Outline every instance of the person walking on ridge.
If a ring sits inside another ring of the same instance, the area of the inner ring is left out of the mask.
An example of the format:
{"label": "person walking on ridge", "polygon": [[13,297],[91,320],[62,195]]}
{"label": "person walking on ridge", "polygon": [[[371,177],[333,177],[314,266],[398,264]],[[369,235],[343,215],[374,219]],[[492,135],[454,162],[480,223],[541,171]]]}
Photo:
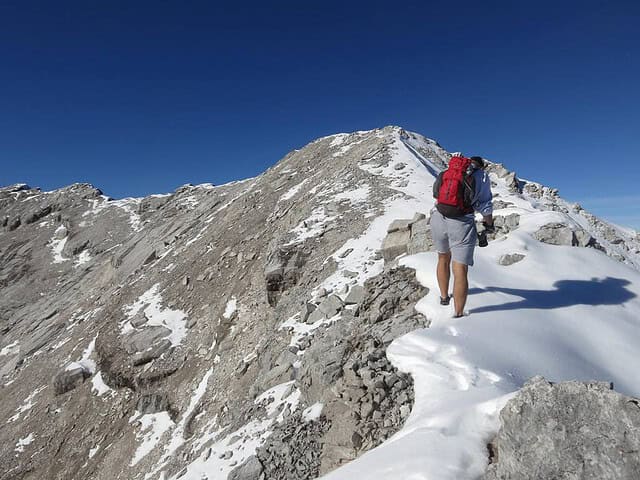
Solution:
{"label": "person walking on ridge", "polygon": [[478,235],[473,212],[479,212],[483,218],[483,225],[486,232],[494,232],[492,197],[489,178],[484,169],[485,165],[483,159],[477,156],[467,158],[460,154],[454,154],[447,169],[439,174],[433,186],[433,195],[437,200],[436,206],[431,212],[431,227],[434,244],[438,253],[437,278],[440,291],[440,305],[450,305],[449,287],[451,270],[453,271],[454,280],[453,284],[454,318],[462,317],[465,313],[464,309],[468,294],[468,267],[473,265],[473,255]]}

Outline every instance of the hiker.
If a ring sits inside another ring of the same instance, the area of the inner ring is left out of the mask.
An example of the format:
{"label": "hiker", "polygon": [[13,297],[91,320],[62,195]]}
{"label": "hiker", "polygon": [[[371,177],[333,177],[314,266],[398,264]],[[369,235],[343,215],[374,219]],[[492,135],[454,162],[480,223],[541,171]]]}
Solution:
{"label": "hiker", "polygon": [[[440,305],[449,305],[451,297],[449,293],[450,272],[452,267],[454,279],[453,286],[454,318],[463,317],[468,293],[468,267],[473,265],[473,254],[478,236],[474,212],[480,213],[483,217],[484,232],[489,233],[495,231],[492,214],[493,210],[489,176],[484,170],[485,165],[483,159],[477,156],[466,158],[461,154],[454,154],[449,163],[448,169],[439,174],[433,186],[433,196],[437,199],[437,203],[431,214],[430,221],[434,244],[438,253],[437,278],[440,291]],[[480,246],[486,246],[486,236],[485,243]]]}

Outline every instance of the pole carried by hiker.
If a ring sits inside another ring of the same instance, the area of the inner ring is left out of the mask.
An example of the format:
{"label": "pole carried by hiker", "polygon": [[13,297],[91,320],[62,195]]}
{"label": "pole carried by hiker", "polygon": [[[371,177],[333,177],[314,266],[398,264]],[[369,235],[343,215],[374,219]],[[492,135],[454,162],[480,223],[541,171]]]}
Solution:
{"label": "pole carried by hiker", "polygon": [[[449,305],[451,298],[449,291],[450,275],[453,270],[454,280],[453,284],[454,318],[462,317],[468,294],[468,267],[473,265],[473,255],[477,238],[481,247],[487,245],[486,234],[494,232],[492,197],[489,177],[484,170],[485,164],[482,158],[477,156],[467,158],[460,154],[454,154],[450,160],[448,168],[439,174],[433,186],[433,195],[437,200],[436,206],[431,212],[431,227],[434,244],[438,253],[437,278],[440,291],[440,305]],[[483,216],[483,230],[478,234],[475,222],[475,211]]]}

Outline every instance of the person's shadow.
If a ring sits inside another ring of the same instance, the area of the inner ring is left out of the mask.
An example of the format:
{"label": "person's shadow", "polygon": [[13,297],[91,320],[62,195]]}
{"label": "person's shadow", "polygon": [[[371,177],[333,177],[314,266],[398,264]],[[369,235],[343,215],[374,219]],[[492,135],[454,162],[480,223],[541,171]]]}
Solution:
{"label": "person's shadow", "polygon": [[553,283],[554,290],[531,290],[500,287],[491,287],[470,289],[468,294],[477,294],[485,291],[505,293],[511,295],[522,297],[522,300],[514,301],[502,304],[490,305],[472,309],[470,313],[478,313],[504,310],[527,309],[551,309],[579,305],[589,305],[589,306],[622,304],[636,297],[634,293],[624,288],[631,283],[627,280],[609,277],[602,279],[594,278],[590,281],[582,280],[563,280]]}

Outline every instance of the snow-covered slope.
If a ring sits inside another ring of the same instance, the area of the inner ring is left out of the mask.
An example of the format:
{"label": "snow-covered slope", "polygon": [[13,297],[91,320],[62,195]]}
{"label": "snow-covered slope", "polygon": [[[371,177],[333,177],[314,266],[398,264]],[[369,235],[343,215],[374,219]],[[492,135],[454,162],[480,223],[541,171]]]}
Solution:
{"label": "snow-covered slope", "polygon": [[[3,337],[0,342],[4,427],[1,431],[2,478],[55,478],[246,479],[313,478],[452,479],[479,478],[488,464],[487,442],[496,434],[501,406],[533,375],[541,374],[553,381],[572,379],[613,381],[618,391],[640,397],[640,374],[635,366],[640,340],[640,241],[637,233],[611,225],[562,200],[554,189],[521,180],[500,165],[490,165],[497,214],[504,226],[486,249],[476,249],[476,265],[470,269],[469,316],[453,320],[450,307],[439,306],[435,276],[436,253],[425,251],[386,262],[381,251],[391,222],[431,213],[431,184],[450,156],[435,142],[395,126],[378,130],[325,137],[295,151],[259,177],[223,186],[184,186],[171,195],[112,202],[87,185],[46,193],[19,187],[1,190],[0,282]],[[413,269],[424,290],[406,280],[396,264]],[[561,239],[538,235],[547,227]],[[502,261],[517,253],[517,261]]]}
{"label": "snow-covered slope", "polygon": [[[640,397],[640,372],[637,367],[640,345],[640,272],[631,266],[638,266],[638,256],[628,256],[626,265],[593,248],[550,245],[537,241],[533,236],[540,227],[555,222],[575,222],[588,229],[592,227],[584,217],[574,212],[548,211],[536,199],[512,192],[493,174],[495,194],[515,204],[510,208],[497,210],[496,214],[520,214],[519,229],[490,243],[489,247],[476,249],[476,265],[470,269],[470,294],[467,306],[469,316],[453,319],[453,308],[439,305],[436,276],[437,252],[421,253],[401,258],[400,263],[415,269],[418,280],[432,291],[415,307],[433,322],[430,328],[409,333],[394,341],[386,354],[400,370],[411,374],[415,381],[416,403],[403,429],[382,445],[346,466],[324,477],[328,480],[363,478],[392,479],[473,479],[482,476],[487,464],[487,445],[499,427],[498,414],[509,398],[532,376],[541,375],[552,381],[575,380],[600,380],[613,382],[617,391]],[[501,256],[515,253],[523,255],[525,260],[504,267],[498,263]],[[420,211],[429,211],[434,203],[428,195],[418,195],[416,200],[422,202]],[[412,162],[400,146],[397,159]],[[420,178],[426,192],[433,179]],[[568,205],[556,198],[555,206]]]}

